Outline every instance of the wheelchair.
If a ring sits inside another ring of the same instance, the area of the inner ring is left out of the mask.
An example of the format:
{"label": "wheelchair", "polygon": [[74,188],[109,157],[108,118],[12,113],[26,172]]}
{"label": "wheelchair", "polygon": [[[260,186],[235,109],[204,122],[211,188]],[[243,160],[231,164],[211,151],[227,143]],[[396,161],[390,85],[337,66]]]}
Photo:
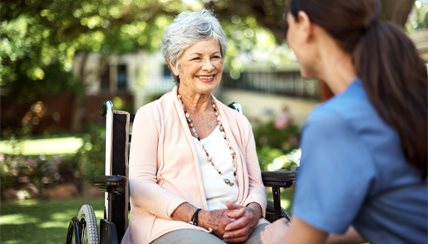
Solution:
{"label": "wheelchair", "polygon": [[[86,204],[82,205],[77,215],[70,219],[66,239],[66,244],[79,244],[83,243],[94,244],[114,244],[119,243],[124,235],[128,225],[128,215],[130,207],[129,203],[128,170],[128,148],[131,137],[130,131],[134,116],[125,111],[114,110],[111,101],[105,101],[103,108],[103,112],[106,122],[105,167],[105,175],[97,177],[94,183],[101,191],[105,192],[104,207],[104,218],[99,220],[99,230],[94,210],[90,204]],[[295,183],[296,171],[276,171],[274,172],[262,172],[262,176],[263,182],[266,187],[271,187],[273,196],[273,201],[268,201],[266,213],[266,219],[271,222],[281,218],[291,219],[286,211],[281,207],[280,188],[289,188]],[[228,106],[242,113],[242,109],[238,103],[232,103]]]}

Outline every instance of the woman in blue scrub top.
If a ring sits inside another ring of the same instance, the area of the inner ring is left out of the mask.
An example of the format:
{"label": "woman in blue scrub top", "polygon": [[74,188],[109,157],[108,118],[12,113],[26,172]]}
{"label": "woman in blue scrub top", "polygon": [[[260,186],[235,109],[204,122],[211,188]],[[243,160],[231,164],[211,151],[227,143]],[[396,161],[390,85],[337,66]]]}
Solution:
{"label": "woman in blue scrub top", "polygon": [[333,242],[408,243],[428,243],[427,130],[427,70],[414,45],[399,27],[380,20],[380,3],[376,0],[291,0],[289,4],[287,43],[293,50],[301,67],[302,77],[320,79],[326,83],[336,96],[319,106],[310,114],[303,128],[301,145],[302,151],[301,166],[298,173],[291,224],[282,219],[268,226],[261,236],[264,243],[318,243]]}

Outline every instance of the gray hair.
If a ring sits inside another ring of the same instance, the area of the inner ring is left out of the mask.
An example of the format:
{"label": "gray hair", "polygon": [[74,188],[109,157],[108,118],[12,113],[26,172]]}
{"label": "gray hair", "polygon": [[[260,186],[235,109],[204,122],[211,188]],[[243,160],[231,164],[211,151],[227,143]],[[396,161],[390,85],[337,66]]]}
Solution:
{"label": "gray hair", "polygon": [[185,11],[176,16],[172,24],[165,30],[162,41],[161,48],[162,53],[167,64],[171,61],[174,65],[178,65],[177,61],[183,53],[185,49],[202,40],[213,38],[219,42],[222,57],[224,57],[227,49],[227,40],[224,32],[218,20],[210,10],[203,9],[203,10],[197,12]]}

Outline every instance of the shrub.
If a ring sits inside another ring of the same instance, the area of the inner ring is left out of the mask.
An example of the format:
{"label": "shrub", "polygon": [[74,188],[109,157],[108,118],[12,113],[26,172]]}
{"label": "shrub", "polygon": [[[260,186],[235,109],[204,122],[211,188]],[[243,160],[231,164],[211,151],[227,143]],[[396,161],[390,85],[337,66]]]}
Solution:
{"label": "shrub", "polygon": [[300,136],[300,129],[296,124],[291,124],[284,128],[279,128],[275,127],[275,122],[276,121],[272,120],[254,129],[254,133],[257,147],[260,148],[267,146],[281,150],[284,153],[288,153],[294,149],[298,148],[299,144]]}
{"label": "shrub", "polygon": [[80,178],[78,166],[74,160],[69,157],[51,156],[47,157],[43,155],[35,156],[11,155],[1,155],[0,166],[1,190],[3,194],[5,189],[14,189],[16,190],[25,189],[29,186],[35,187],[40,192],[49,187],[69,182],[78,183]]}
{"label": "shrub", "polygon": [[[293,121],[293,120],[288,113],[288,110],[284,109],[284,113],[280,116],[273,118],[267,122],[259,126],[254,128],[254,133],[260,165],[262,170],[269,170],[268,167],[277,158],[290,153],[299,148],[300,133],[300,129]],[[290,160],[283,160],[283,169],[291,169],[293,163],[298,164],[298,162],[293,162]]]}
{"label": "shrub", "polygon": [[83,139],[83,143],[76,156],[75,156],[79,163],[79,167],[82,177],[85,182],[93,182],[96,176],[104,175],[105,163],[105,129],[103,125],[91,125],[85,129],[85,132],[82,137]]}

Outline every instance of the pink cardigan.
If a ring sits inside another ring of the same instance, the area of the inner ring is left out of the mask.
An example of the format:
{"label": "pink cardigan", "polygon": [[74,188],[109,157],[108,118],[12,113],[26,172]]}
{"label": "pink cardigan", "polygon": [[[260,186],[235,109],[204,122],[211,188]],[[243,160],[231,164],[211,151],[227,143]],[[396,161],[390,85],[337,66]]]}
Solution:
{"label": "pink cardigan", "polygon": [[[176,208],[185,201],[199,208],[207,209],[207,204],[196,152],[193,145],[191,134],[184,116],[182,104],[177,97],[177,86],[172,91],[165,94],[160,99],[142,107],[137,111],[132,130],[132,139],[130,147],[129,174],[129,182],[131,194],[131,210],[129,226],[121,243],[149,243],[164,234],[174,230],[183,229],[205,229],[180,221],[172,220],[171,215]],[[244,206],[252,202],[260,203],[265,216],[266,202],[265,188],[262,181],[252,128],[246,117],[215,99],[215,102],[221,116],[224,128],[237,154],[237,173],[239,193],[236,203]]]}

